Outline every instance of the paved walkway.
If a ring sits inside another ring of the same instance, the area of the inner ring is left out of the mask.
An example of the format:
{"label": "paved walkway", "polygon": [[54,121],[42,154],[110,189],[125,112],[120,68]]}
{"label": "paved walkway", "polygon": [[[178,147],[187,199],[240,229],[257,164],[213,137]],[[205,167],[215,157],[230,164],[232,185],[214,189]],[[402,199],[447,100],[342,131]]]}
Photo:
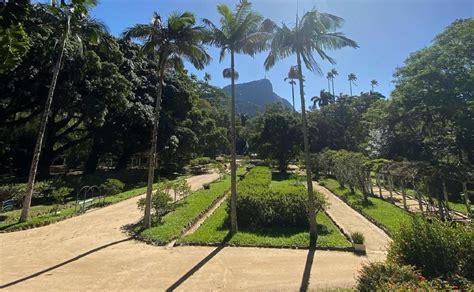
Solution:
{"label": "paved walkway", "polygon": [[[384,254],[373,253],[366,257],[344,252],[249,248],[179,247],[168,248],[148,245],[130,239],[120,230],[124,225],[133,223],[140,219],[141,214],[136,207],[137,197],[51,225],[19,232],[0,234],[0,287],[15,291],[72,291],[87,290],[110,291],[151,291],[176,290],[195,291],[266,290],[293,291],[301,289],[349,288],[355,284],[355,277],[363,262],[384,259]],[[215,173],[193,177],[188,180],[194,190],[217,178]]]}
{"label": "paved walkway", "polygon": [[330,217],[349,234],[355,232],[360,232],[364,235],[366,248],[369,255],[373,253],[386,253],[387,248],[390,240],[389,236],[382,230],[368,220],[363,216],[353,209],[327,189],[314,182],[313,184],[314,189],[325,195],[330,205],[328,208],[327,212]]}

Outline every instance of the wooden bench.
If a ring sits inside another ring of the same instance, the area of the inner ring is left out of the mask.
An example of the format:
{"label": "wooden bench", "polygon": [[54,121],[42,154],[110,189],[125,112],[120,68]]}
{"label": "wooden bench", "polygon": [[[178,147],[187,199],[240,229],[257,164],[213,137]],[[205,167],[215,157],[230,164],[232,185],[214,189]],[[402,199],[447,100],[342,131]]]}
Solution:
{"label": "wooden bench", "polygon": [[15,201],[14,199],[10,199],[2,202],[2,206],[0,212],[1,213],[2,213],[13,210],[15,206]]}

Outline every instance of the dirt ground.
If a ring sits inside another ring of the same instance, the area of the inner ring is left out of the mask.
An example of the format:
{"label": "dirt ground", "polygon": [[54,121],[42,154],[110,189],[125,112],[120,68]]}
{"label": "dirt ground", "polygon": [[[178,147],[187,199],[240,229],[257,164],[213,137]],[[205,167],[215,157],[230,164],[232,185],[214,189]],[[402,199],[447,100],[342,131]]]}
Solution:
{"label": "dirt ground", "polygon": [[[384,253],[371,253],[367,256],[360,256],[347,252],[320,251],[226,247],[222,248],[208,247],[156,247],[132,240],[122,230],[123,226],[137,222],[141,215],[136,206],[137,197],[51,225],[35,229],[11,233],[0,234],[0,287],[8,291],[77,291],[81,290],[118,291],[152,291],[171,290],[194,291],[231,291],[238,290],[293,291],[303,289],[348,288],[354,285],[357,272],[363,263],[369,261],[381,260],[385,257]],[[215,173],[189,178],[192,188],[196,189],[218,177]]]}

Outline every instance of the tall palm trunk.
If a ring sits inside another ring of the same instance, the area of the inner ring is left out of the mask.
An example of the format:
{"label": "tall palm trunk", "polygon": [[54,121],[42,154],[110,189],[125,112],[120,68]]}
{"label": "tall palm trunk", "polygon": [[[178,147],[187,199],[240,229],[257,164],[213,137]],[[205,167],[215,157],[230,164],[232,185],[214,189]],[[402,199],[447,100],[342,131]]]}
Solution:
{"label": "tall palm trunk", "polygon": [[235,73],[234,54],[234,50],[231,50],[231,145],[230,149],[231,153],[231,203],[231,233],[234,234],[238,232],[237,217],[237,197],[236,174],[236,140],[235,117]]}
{"label": "tall palm trunk", "polygon": [[[145,209],[143,223],[143,227],[146,229],[151,228],[151,209],[152,197],[154,178],[154,172],[156,167],[157,157],[157,139],[161,107],[162,95],[162,91],[164,76],[164,70],[165,66],[164,62],[160,62],[161,66],[159,73],[158,81],[157,96],[155,104],[153,125],[151,147],[149,154],[148,161],[148,174],[147,189],[145,201]],[[164,58],[159,58],[162,60]]]}
{"label": "tall palm trunk", "polygon": [[294,87],[294,83],[293,79],[291,79],[292,95],[292,101],[293,107],[293,111],[296,112],[295,107],[295,102]]}
{"label": "tall palm trunk", "polygon": [[350,85],[350,95],[352,98],[352,83],[353,82],[349,81]]}
{"label": "tall palm trunk", "polygon": [[70,16],[68,16],[66,22],[66,29],[61,44],[59,55],[53,70],[53,75],[43,113],[39,131],[36,142],[34,152],[30,169],[26,192],[24,199],[22,211],[19,222],[25,222],[29,218],[29,214],[36,176],[44,137],[53,99],[55,89],[65,49],[70,30]]}
{"label": "tall palm trunk", "polygon": [[328,79],[328,91],[330,95],[331,93],[330,80],[330,78],[326,78]]}
{"label": "tall palm trunk", "polygon": [[308,218],[310,229],[310,246],[316,246],[317,235],[316,212],[315,199],[312,182],[312,176],[309,147],[308,132],[308,128],[307,124],[305,104],[304,93],[304,86],[303,82],[302,73],[301,57],[299,52],[297,52],[297,59],[299,78],[299,84],[301,104],[302,122],[303,130],[304,150],[305,154],[306,176],[307,181],[308,203]]}
{"label": "tall palm trunk", "polygon": [[334,80],[334,76],[332,79],[331,77],[332,87],[333,98],[336,99],[335,94]]}

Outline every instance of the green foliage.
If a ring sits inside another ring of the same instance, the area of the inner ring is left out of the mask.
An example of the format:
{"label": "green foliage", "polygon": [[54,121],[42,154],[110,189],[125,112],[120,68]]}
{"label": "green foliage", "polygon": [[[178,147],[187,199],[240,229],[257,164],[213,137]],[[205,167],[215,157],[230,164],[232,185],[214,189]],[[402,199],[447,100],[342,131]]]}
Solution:
{"label": "green foliage", "polygon": [[[164,190],[166,190],[164,186],[159,187],[153,194],[151,198],[151,202],[152,210],[154,218],[154,224],[161,224],[163,216],[170,212],[172,210],[172,206],[170,204],[172,200],[169,193]],[[145,208],[145,198],[140,198],[137,204],[138,208],[143,212]]]}
{"label": "green foliage", "polygon": [[9,27],[0,26],[0,74],[4,74],[12,70],[20,63],[22,58],[27,52],[29,47],[29,43],[28,38],[25,31],[21,24],[17,24]]}
{"label": "green foliage", "polygon": [[177,203],[173,211],[164,216],[161,224],[146,230],[141,230],[139,226],[135,230],[142,239],[161,245],[163,245],[179,237],[185,228],[194,222],[205,210],[211,206],[213,202],[225,193],[230,188],[230,179],[228,177],[222,181],[213,184],[212,188],[208,190],[201,190],[194,193]]}
{"label": "green foliage", "polygon": [[357,285],[356,287],[357,291],[365,292],[376,291],[397,290],[402,288],[417,287],[418,285],[420,275],[410,266],[401,266],[396,264],[390,263],[375,262],[364,265],[357,278]]}
{"label": "green foliage", "polygon": [[211,163],[213,161],[208,157],[198,157],[193,159],[189,161],[190,166],[203,166]]}
{"label": "green foliage", "polygon": [[289,109],[280,104],[274,104],[266,107],[265,111],[249,122],[244,131],[243,135],[250,144],[250,151],[258,153],[260,158],[275,160],[278,162],[278,167],[281,172],[285,172],[290,161],[296,158],[301,148],[301,126],[299,120],[295,114]]}
{"label": "green foliage", "polygon": [[[307,248],[309,245],[309,235],[307,228],[297,227],[288,227],[278,226],[266,227],[260,226],[256,228],[247,228],[243,226],[239,226],[239,232],[231,237],[227,243],[230,245],[243,246],[276,247],[290,247]],[[223,204],[203,223],[197,231],[179,240],[179,242],[184,244],[211,245],[217,245],[226,242],[229,236],[228,221],[229,223],[228,204]],[[323,211],[317,214],[318,230],[318,235],[317,246],[320,248],[351,248],[350,242],[343,236],[339,230]],[[287,184],[292,183],[288,180]]]}
{"label": "green foliage", "polygon": [[51,197],[55,200],[56,204],[54,210],[55,213],[59,211],[60,205],[64,204],[65,197],[66,198],[73,190],[72,188],[64,187],[60,187],[60,188],[53,190],[51,194]]}
{"label": "green foliage", "polygon": [[[237,209],[239,226],[243,226],[255,228],[262,227],[280,226],[285,227],[289,226],[296,227],[308,227],[307,210],[308,201],[305,186],[298,184],[290,183],[271,185],[271,170],[266,167],[259,166],[252,169],[245,178],[238,185]],[[321,194],[316,193],[316,204],[318,211],[323,210],[325,206],[325,200]]]}
{"label": "green foliage", "polygon": [[469,225],[465,225],[454,223],[443,222],[435,219],[429,221],[416,216],[412,221],[404,225],[394,237],[389,250],[389,259],[401,264],[407,264],[412,265],[419,269],[424,276],[431,277],[442,277],[446,278],[451,275],[459,275],[470,280],[474,280],[474,253],[472,252],[474,247],[474,228]]}
{"label": "green foliage", "polygon": [[103,192],[103,195],[109,196],[110,195],[114,195],[122,192],[125,186],[125,184],[119,180],[117,179],[108,178],[101,186],[100,186]]}
{"label": "green foliage", "polygon": [[353,243],[356,244],[364,244],[365,240],[365,238],[363,234],[359,232],[355,232],[351,233],[351,238]]}

